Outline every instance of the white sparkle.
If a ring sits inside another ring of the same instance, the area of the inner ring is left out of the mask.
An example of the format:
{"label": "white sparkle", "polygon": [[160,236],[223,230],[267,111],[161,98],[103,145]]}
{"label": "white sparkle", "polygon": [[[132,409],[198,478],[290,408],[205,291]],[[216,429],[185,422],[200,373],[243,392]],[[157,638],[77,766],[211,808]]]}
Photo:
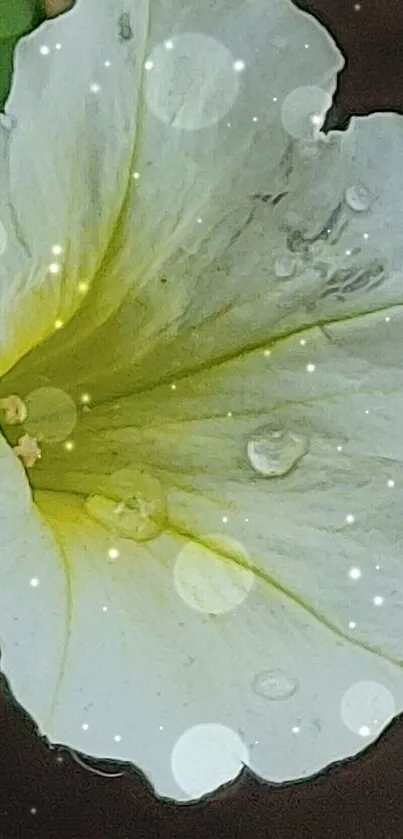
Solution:
{"label": "white sparkle", "polygon": [[355,629],[356,627],[356,622],[352,621],[350,621],[349,624],[349,628],[351,629]]}
{"label": "white sparkle", "polygon": [[91,400],[90,394],[86,393],[85,393],[81,395],[81,402],[84,404],[88,404]]}
{"label": "white sparkle", "polygon": [[380,570],[380,565],[378,564],[375,566],[376,570]]}
{"label": "white sparkle", "polygon": [[292,728],[292,732],[296,734],[300,732],[300,727],[298,726],[293,726]]}
{"label": "white sparkle", "polygon": [[55,49],[58,50],[60,50],[62,48],[62,44],[60,43],[56,43],[55,45]]}
{"label": "white sparkle", "polygon": [[114,740],[117,742],[120,742],[122,738],[121,739],[121,735],[118,734],[114,736]]}
{"label": "white sparkle", "polygon": [[305,346],[306,344],[306,339],[300,339],[300,342],[299,342],[301,346]]}
{"label": "white sparkle", "polygon": [[170,385],[171,390],[174,390],[172,391],[176,390],[177,387],[176,384],[174,384],[174,383]]}
{"label": "white sparkle", "polygon": [[308,363],[306,366],[306,368],[307,372],[311,373],[315,371],[316,369],[316,365],[312,363]]}
{"label": "white sparkle", "polygon": [[58,244],[56,244],[52,246],[52,253],[55,255],[60,255],[62,252],[62,246]]}
{"label": "white sparkle", "polygon": [[364,725],[359,728],[359,732],[358,732],[361,736],[365,737],[370,735],[370,729],[368,726]]}
{"label": "white sparkle", "polygon": [[55,322],[54,327],[55,325],[55,329],[59,329],[63,327],[63,321],[59,319],[58,318]]}
{"label": "white sparkle", "polygon": [[379,606],[383,604],[384,602],[384,597],[378,595],[373,598],[373,601],[374,605]]}
{"label": "white sparkle", "polygon": [[249,518],[246,517],[244,520],[247,524],[249,522]]}
{"label": "white sparkle", "polygon": [[30,813],[34,815],[37,813],[37,809],[36,807],[32,807],[31,809],[30,807]]}
{"label": "white sparkle", "polygon": [[50,50],[48,46],[44,45],[42,45],[39,50],[42,55],[48,55],[50,52]]}
{"label": "white sparkle", "polygon": [[222,519],[223,523],[227,523],[228,522],[228,518],[227,516],[223,516]]}
{"label": "white sparkle", "polygon": [[385,322],[390,322],[391,319],[390,316],[386,316],[385,318]]}
{"label": "white sparkle", "polygon": [[135,171],[133,174],[133,178],[137,180],[138,178],[139,180],[140,176],[139,172]]}
{"label": "white sparkle", "polygon": [[369,413],[369,409],[365,409],[365,414],[368,415]]}
{"label": "white sparkle", "polygon": [[387,486],[391,488],[393,488],[395,485],[395,481],[393,479],[389,479],[387,482]]}
{"label": "white sparkle", "polygon": [[146,70],[151,70],[154,66],[153,62],[151,60],[147,60],[144,65]]}
{"label": "white sparkle", "polygon": [[163,725],[159,725],[159,730],[162,731],[163,729]]}
{"label": "white sparkle", "polygon": [[73,441],[69,441],[65,442],[64,446],[67,451],[72,451],[75,447],[75,445]]}
{"label": "white sparkle", "polygon": [[100,92],[101,88],[101,87],[98,83],[95,82],[90,84],[90,90],[92,93],[96,93]]}
{"label": "white sparkle", "polygon": [[39,579],[35,577],[30,579],[30,585],[33,587],[37,587],[39,584]]}
{"label": "white sparkle", "polygon": [[308,49],[310,45],[308,44],[306,44],[304,45],[305,49]]}
{"label": "white sparkle", "polygon": [[264,355],[265,357],[269,357],[271,354],[271,350],[267,349],[265,350],[264,351]]}
{"label": "white sparkle", "polygon": [[350,567],[348,574],[350,578],[355,580],[361,578],[362,574],[361,570],[360,569],[356,567],[352,567],[351,569]]}
{"label": "white sparkle", "polygon": [[278,101],[278,97],[273,97],[272,100],[273,102],[277,102]]}
{"label": "white sparkle", "polygon": [[367,240],[369,238],[369,234],[368,233],[364,233],[363,236],[363,238]]}
{"label": "white sparkle", "polygon": [[119,557],[119,553],[118,549],[114,548],[110,548],[108,551],[108,555],[111,559],[115,559]]}
{"label": "white sparkle", "polygon": [[88,285],[89,284],[84,281],[82,281],[78,283],[78,290],[82,293],[83,293],[87,292],[89,287]]}
{"label": "white sparkle", "polygon": [[60,272],[60,264],[55,262],[49,265],[49,272],[53,274],[56,274]]}
{"label": "white sparkle", "polygon": [[347,256],[350,256],[352,252],[350,249],[348,249],[345,251],[345,255]]}
{"label": "white sparkle", "polygon": [[353,523],[355,520],[355,518],[353,514],[347,514],[346,517],[346,522],[349,523]]}
{"label": "white sparkle", "polygon": [[343,450],[343,449],[342,445],[339,445],[335,448],[337,448],[337,452],[338,450],[339,452]]}
{"label": "white sparkle", "polygon": [[227,413],[227,417],[230,418],[233,416],[232,412],[230,411],[228,412]]}
{"label": "white sparkle", "polygon": [[[322,117],[319,115],[316,114],[312,115],[311,120],[312,125],[315,125],[320,126],[322,122]],[[329,233],[332,231],[328,230],[327,232]]]}
{"label": "white sparkle", "polygon": [[107,60],[104,62],[104,66],[108,68],[111,66],[111,62],[108,60]]}
{"label": "white sparkle", "polygon": [[235,71],[238,72],[239,72],[245,69],[245,62],[242,60],[236,60],[233,65]]}
{"label": "white sparkle", "polygon": [[197,221],[198,224],[200,224],[204,221],[203,220],[202,218],[198,218]]}
{"label": "white sparkle", "polygon": [[102,611],[106,612],[108,609],[108,607],[104,605],[103,607],[102,605]]}
{"label": "white sparkle", "polygon": [[83,723],[82,725],[82,729],[84,730],[88,730],[89,726],[88,723]]}
{"label": "white sparkle", "polygon": [[256,116],[252,118],[253,123],[254,122],[257,122],[258,120],[258,119]]}
{"label": "white sparkle", "polygon": [[172,40],[166,40],[164,43],[165,48],[168,50],[174,49],[173,48],[174,45]]}

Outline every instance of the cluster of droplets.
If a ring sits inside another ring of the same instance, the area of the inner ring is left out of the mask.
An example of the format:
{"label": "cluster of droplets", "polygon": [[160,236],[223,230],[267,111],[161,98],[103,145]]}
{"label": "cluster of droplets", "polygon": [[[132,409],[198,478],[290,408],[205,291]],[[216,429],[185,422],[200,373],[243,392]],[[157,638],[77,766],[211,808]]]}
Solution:
{"label": "cluster of droplets", "polygon": [[[314,269],[322,277],[327,279],[330,271],[330,265],[334,259],[334,254],[332,253],[331,236],[344,225],[345,221],[341,206],[335,210],[323,231],[312,241],[305,238],[299,230],[295,229],[288,232],[287,240],[284,245],[273,249],[272,253],[273,265],[273,272],[277,278],[286,280],[309,267]],[[373,199],[367,187],[359,183],[355,183],[346,188],[344,195],[344,204],[348,211],[356,213],[364,213],[370,210]],[[345,268],[346,278],[354,275],[354,270],[348,261]],[[352,250],[346,250],[344,256],[348,257],[352,255]],[[368,239],[368,234],[364,234],[363,239]],[[328,265],[325,258],[328,257]]]}

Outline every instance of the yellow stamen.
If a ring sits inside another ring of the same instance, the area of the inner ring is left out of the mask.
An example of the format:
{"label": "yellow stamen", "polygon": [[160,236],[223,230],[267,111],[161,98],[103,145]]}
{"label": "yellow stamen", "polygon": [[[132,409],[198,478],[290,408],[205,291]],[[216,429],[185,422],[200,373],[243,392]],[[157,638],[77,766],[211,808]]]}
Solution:
{"label": "yellow stamen", "polygon": [[30,468],[35,464],[37,460],[41,459],[41,451],[36,438],[32,437],[28,434],[24,434],[18,441],[18,445],[13,447],[13,451],[21,460],[26,468]]}
{"label": "yellow stamen", "polygon": [[18,395],[13,394],[0,400],[0,409],[5,411],[5,420],[6,424],[13,425],[23,423],[27,417],[28,413],[27,407],[23,401]]}

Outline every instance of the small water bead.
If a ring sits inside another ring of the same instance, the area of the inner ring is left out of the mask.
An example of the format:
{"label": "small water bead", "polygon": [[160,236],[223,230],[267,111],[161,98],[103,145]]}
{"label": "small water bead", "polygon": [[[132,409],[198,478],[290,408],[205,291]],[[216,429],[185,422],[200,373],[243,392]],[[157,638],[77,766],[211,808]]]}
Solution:
{"label": "small water bead", "polygon": [[247,442],[247,457],[251,466],[256,472],[264,477],[277,477],[287,474],[308,451],[309,445],[307,438],[290,430],[274,425],[268,424],[257,429]]}
{"label": "small water bead", "polygon": [[348,206],[355,212],[364,212],[368,210],[371,202],[368,190],[363,185],[352,185],[345,190],[345,199]]}
{"label": "small water bead", "polygon": [[288,698],[294,694],[298,688],[298,680],[280,669],[269,671],[262,671],[257,674],[253,681],[253,689],[255,693],[264,698],[272,700],[282,700]]}
{"label": "small water bead", "polygon": [[296,260],[294,256],[289,253],[285,251],[285,252],[276,256],[274,264],[274,272],[277,277],[282,278],[287,278],[292,276],[295,271],[296,267]]}
{"label": "small water bead", "polygon": [[102,525],[123,537],[142,542],[156,538],[162,532],[166,518],[166,498],[164,489],[159,480],[152,476],[143,472],[131,469],[122,469],[105,479],[99,493],[88,496],[85,502],[86,511]]}

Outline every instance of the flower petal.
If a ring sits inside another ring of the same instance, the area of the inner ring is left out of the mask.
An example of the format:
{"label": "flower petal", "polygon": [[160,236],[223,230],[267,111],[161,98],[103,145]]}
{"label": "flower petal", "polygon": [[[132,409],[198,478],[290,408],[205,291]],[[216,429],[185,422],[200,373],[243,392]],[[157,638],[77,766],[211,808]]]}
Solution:
{"label": "flower petal", "polygon": [[120,39],[120,18],[133,10],[131,0],[81,0],[69,13],[42,27],[20,41],[16,50],[14,83],[7,105],[7,115],[0,126],[1,221],[8,239],[0,264],[0,285],[3,325],[0,347],[0,373],[4,373],[24,354],[64,325],[80,307],[97,271],[101,268],[125,204],[135,142],[143,59],[148,23],[148,3],[136,3],[136,27],[129,41]]}
{"label": "flower petal", "polygon": [[[207,256],[208,265],[247,224],[253,205],[251,196],[260,190],[271,191],[279,182],[278,168],[290,138],[284,126],[283,105],[296,88],[313,92],[312,106],[324,120],[343,60],[324,29],[286,0],[259,0],[215,3],[214,9],[195,0],[184,6],[176,0],[165,0],[147,16],[145,2],[134,6],[127,0],[120,22],[120,44],[116,38],[116,23],[123,5],[98,0],[96,13],[90,0],[48,28],[51,55],[39,55],[46,31],[21,45],[14,93],[9,106],[21,124],[13,154],[14,192],[26,237],[45,255],[51,244],[67,236],[63,291],[51,313],[51,326],[57,317],[66,326],[54,334],[34,360],[38,365],[66,358],[67,350],[75,350],[70,367],[82,367],[82,358],[105,341],[99,325],[105,324],[109,349],[107,372],[112,375],[128,354],[142,363],[145,349],[158,340],[166,346],[188,310],[201,296],[198,274],[206,269],[206,253],[194,256],[215,231]],[[21,182],[20,162],[34,131],[35,144],[47,150],[37,166],[28,167]],[[66,323],[79,304],[79,283],[90,286],[77,317]],[[125,346],[111,344],[111,330],[125,333]],[[23,78],[41,73],[32,93]],[[86,20],[96,21],[97,30],[89,36]],[[99,84],[100,91],[83,96],[92,84]],[[56,39],[63,47],[57,54],[53,49]],[[90,222],[101,207],[101,215],[96,224]],[[49,100],[43,89],[50,78]],[[102,66],[111,59],[111,68]],[[70,79],[71,64],[76,70]]]}
{"label": "flower petal", "polygon": [[[388,174],[402,143],[401,120],[393,115],[354,121],[353,129],[338,139],[345,156],[329,149],[329,186],[323,197],[319,189],[322,169],[304,169],[305,180],[294,166],[294,191],[287,199],[289,211],[302,213],[296,256],[299,267],[289,280],[268,275],[267,290],[276,295],[264,315],[252,284],[232,307],[234,332],[224,318],[218,330],[193,309],[201,340],[216,337],[220,352],[212,363],[109,404],[90,408],[77,423],[75,450],[50,449],[33,476],[38,502],[58,534],[79,583],[72,597],[77,609],[72,624],[68,662],[58,696],[58,711],[48,735],[94,754],[131,758],[144,768],[160,793],[179,796],[170,770],[177,765],[186,731],[201,724],[218,724],[242,733],[250,764],[263,777],[278,781],[305,776],[357,751],[375,737],[403,702],[400,614],[403,595],[399,567],[400,523],[403,497],[399,482],[402,436],[397,418],[402,412],[403,377],[400,344],[402,325],[399,256],[399,179]],[[127,541],[113,524],[113,508],[99,500],[102,493],[117,505],[128,468],[144,490],[148,473],[166,492],[165,525],[145,543]],[[343,205],[332,227],[332,183],[337,207],[347,186],[362,181],[377,196],[367,211]],[[371,179],[370,163],[379,142],[388,143],[388,166],[379,158],[380,181]],[[105,603],[121,631],[115,637],[109,623],[103,643],[98,623]],[[104,650],[108,649],[108,691],[97,686]],[[140,698],[129,680],[147,667]],[[113,569],[104,559],[119,539]],[[163,675],[163,688],[157,689],[151,661]],[[91,704],[87,730],[79,730],[85,709]],[[119,731],[114,734],[111,707],[118,708]],[[187,794],[212,788],[198,780]],[[61,489],[77,493],[76,503],[57,493]],[[180,348],[180,334],[167,360],[174,359]],[[371,273],[376,260],[382,260],[382,273]],[[259,265],[250,276],[259,288]],[[352,255],[347,275],[341,266]],[[184,323],[184,349],[190,334]],[[320,248],[323,266],[315,267]],[[118,746],[106,743],[118,735]],[[120,658],[115,644],[124,644]],[[307,249],[300,240],[310,235]]]}
{"label": "flower petal", "polygon": [[12,690],[18,701],[33,709],[40,709],[39,719],[46,719],[51,712],[53,694],[62,669],[68,625],[71,615],[70,586],[67,572],[52,534],[32,501],[31,492],[24,469],[4,439],[0,436],[0,538],[1,560],[0,566],[1,660],[2,671],[11,681]]}

